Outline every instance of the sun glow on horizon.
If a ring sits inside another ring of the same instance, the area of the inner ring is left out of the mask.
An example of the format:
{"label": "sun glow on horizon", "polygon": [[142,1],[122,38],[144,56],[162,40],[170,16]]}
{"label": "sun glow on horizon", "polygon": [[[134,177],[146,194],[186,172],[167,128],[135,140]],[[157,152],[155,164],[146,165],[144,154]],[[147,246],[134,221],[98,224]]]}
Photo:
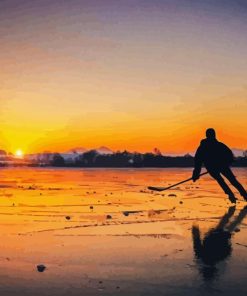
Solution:
{"label": "sun glow on horizon", "polygon": [[23,158],[24,154],[22,150],[21,149],[17,149],[15,153],[15,156],[18,158]]}

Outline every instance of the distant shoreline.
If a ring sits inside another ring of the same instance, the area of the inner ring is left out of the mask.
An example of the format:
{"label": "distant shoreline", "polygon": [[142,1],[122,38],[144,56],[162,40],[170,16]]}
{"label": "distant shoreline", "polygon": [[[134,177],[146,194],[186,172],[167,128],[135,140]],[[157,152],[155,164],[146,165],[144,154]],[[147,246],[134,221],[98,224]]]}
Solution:
{"label": "distant shoreline", "polygon": [[[18,164],[4,165],[0,163],[0,168],[15,168],[19,167],[36,168],[79,168],[77,169],[83,168],[92,168],[99,169],[103,168],[110,169],[120,168],[133,169],[146,169],[171,168],[189,168],[193,169],[194,166],[193,165],[187,166],[183,165],[165,166],[83,166],[63,165],[58,166],[48,165],[38,165],[28,164],[30,165],[24,164]],[[241,165],[233,165],[230,167],[239,168],[247,168],[247,165],[245,164]]]}
{"label": "distant shoreline", "polygon": [[[194,167],[194,157],[189,154],[182,156],[165,156],[158,152],[156,153],[132,153],[127,151],[111,153],[112,154],[100,154],[95,150],[91,150],[81,154],[75,153],[71,154],[51,153],[47,153],[28,156],[28,155],[22,158],[13,158],[7,157],[0,159],[0,166],[14,166],[49,167],[57,167],[102,168],[175,168],[190,168]],[[247,167],[247,155],[242,155],[244,156],[235,157],[232,166],[235,167]]]}

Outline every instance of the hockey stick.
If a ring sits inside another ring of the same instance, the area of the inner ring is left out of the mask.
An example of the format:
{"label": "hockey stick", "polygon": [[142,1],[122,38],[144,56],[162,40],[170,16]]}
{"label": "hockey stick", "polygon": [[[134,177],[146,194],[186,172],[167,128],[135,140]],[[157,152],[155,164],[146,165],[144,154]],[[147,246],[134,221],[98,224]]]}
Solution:
{"label": "hockey stick", "polygon": [[[190,178],[180,182],[167,187],[157,187],[149,186],[148,189],[154,191],[162,191],[167,190],[174,187],[184,183],[192,180],[192,177]],[[198,176],[202,176],[208,174],[208,172],[205,172],[201,174]]]}

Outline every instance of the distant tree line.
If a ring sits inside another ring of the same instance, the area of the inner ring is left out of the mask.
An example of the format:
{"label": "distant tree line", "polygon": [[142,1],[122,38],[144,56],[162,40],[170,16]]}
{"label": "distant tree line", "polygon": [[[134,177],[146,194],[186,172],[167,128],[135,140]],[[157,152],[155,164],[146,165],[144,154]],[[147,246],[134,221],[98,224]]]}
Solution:
{"label": "distant tree line", "polygon": [[[134,167],[138,168],[145,167],[193,167],[194,163],[194,157],[189,154],[182,156],[164,156],[159,153],[131,153],[127,151],[112,153],[114,154],[100,154],[95,150],[90,150],[78,156],[74,163],[66,163],[65,159],[58,153],[54,154],[54,155],[50,163],[51,166],[62,167],[123,167]],[[245,152],[244,156],[235,158],[233,166],[240,167],[247,167],[247,153]]]}

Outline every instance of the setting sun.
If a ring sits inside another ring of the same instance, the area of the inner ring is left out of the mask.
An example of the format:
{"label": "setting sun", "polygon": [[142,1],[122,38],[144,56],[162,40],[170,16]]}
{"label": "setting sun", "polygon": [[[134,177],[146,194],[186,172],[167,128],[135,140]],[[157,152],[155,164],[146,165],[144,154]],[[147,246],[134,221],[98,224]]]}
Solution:
{"label": "setting sun", "polygon": [[17,149],[19,150],[16,150],[15,155],[16,157],[21,158],[23,157],[23,151],[21,149]]}

